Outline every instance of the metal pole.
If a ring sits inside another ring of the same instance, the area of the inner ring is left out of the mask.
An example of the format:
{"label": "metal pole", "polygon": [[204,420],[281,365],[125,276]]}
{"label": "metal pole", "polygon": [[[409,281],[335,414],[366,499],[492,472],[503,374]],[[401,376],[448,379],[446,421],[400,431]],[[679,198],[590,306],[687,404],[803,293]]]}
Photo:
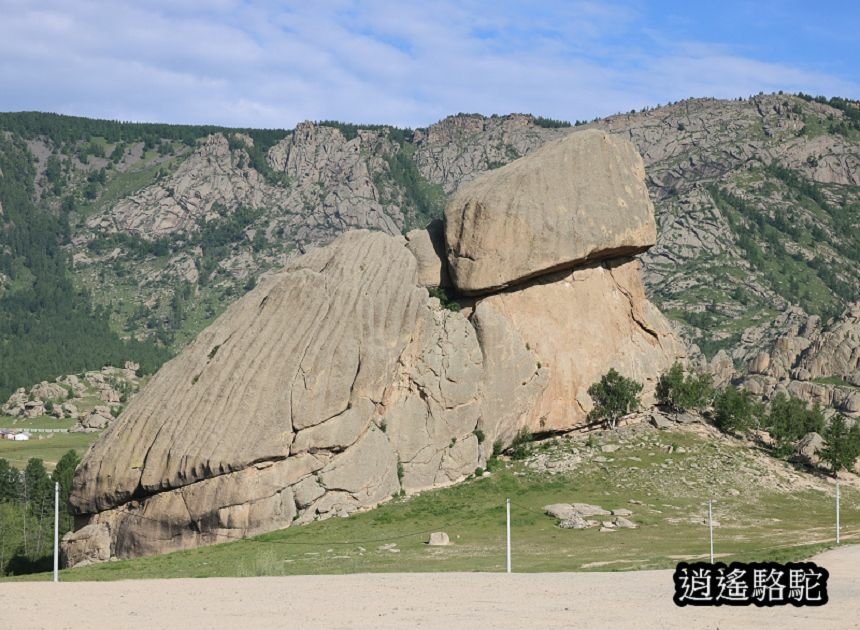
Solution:
{"label": "metal pole", "polygon": [[836,486],[836,544],[839,545],[840,543],[840,487],[837,479]]}
{"label": "metal pole", "polygon": [[506,558],[507,562],[506,563],[507,573],[511,574],[511,531],[510,508],[510,501],[509,497],[506,501],[506,532],[507,544],[506,549],[507,553]]}
{"label": "metal pole", "polygon": [[709,531],[710,553],[710,563],[713,564],[714,562],[713,532],[712,506],[712,502],[713,501],[709,500],[708,505],[708,515]]}
{"label": "metal pole", "polygon": [[54,547],[53,570],[53,581],[58,583],[59,579],[58,573],[59,565],[59,487],[59,483],[55,481],[55,508]]}

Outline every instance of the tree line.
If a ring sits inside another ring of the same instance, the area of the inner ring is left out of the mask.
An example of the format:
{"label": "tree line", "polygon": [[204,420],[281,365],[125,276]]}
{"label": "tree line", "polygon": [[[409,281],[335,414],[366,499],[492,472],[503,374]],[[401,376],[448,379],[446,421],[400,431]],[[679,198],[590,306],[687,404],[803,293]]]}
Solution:
{"label": "tree line", "polygon": [[61,458],[52,474],[48,475],[42,459],[31,458],[23,471],[19,471],[6,460],[0,457],[0,575],[17,575],[48,570],[52,567],[54,516],[54,483],[60,483],[60,515],[59,532],[60,536],[73,529],[74,519],[67,505],[73,476],[80,459],[76,451],[70,450]]}
{"label": "tree line", "polygon": [[[837,413],[828,421],[818,404],[810,405],[805,401],[779,393],[766,405],[748,392],[729,384],[721,388],[715,388],[710,374],[686,373],[681,364],[677,362],[658,379],[656,390],[657,404],[671,413],[694,411],[703,413],[712,420],[716,427],[728,434],[745,435],[752,430],[765,430],[772,440],[771,451],[775,456],[784,458],[794,455],[802,438],[811,433],[819,433],[825,445],[818,455],[834,474],[843,469],[852,469],[860,454],[860,421],[848,422],[845,417]],[[595,405],[589,416],[590,420],[603,422],[610,428],[616,428],[619,418],[638,409],[642,384],[625,377],[612,369],[589,388],[588,392]]]}

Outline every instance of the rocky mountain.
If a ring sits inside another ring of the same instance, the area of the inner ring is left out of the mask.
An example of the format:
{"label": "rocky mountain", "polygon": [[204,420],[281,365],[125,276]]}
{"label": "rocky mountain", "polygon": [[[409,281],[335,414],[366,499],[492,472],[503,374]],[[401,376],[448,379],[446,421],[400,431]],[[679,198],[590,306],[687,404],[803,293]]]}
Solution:
{"label": "rocky mountain", "polygon": [[[738,100],[693,99],[571,126],[527,115],[491,117],[460,113],[418,131],[331,123],[303,123],[294,130],[251,130],[124,124],[32,114],[0,114],[6,140],[31,157],[34,204],[68,221],[68,235],[60,235],[74,285],[87,291],[116,334],[176,352],[262,277],[280,268],[312,246],[327,243],[346,230],[360,227],[398,235],[440,217],[446,199],[462,184],[572,132],[594,127],[630,140],[644,158],[646,181],[657,215],[656,246],[641,256],[646,293],[668,316],[700,363],[724,374],[745,373],[751,359],[815,315],[824,326],[847,313],[860,294],[860,110],[855,102],[771,93]],[[27,281],[0,266],[0,289],[8,296]],[[66,370],[29,379],[53,378]]]}
{"label": "rocky mountain", "polygon": [[[656,228],[641,159],[629,142],[598,130],[584,130],[546,144],[523,159],[477,178],[459,189],[446,208],[444,234],[417,229],[405,237],[363,230],[348,231],[326,246],[301,255],[237,301],[175,358],[166,364],[88,452],[76,473],[70,498],[79,530],[64,537],[64,552],[70,564],[144,555],[218,542],[369,508],[395,495],[458,482],[483,466],[494,451],[510,444],[521,430],[546,433],[586,424],[593,403],[586,390],[612,367],[643,383],[652,402],[657,378],[685,353],[666,320],[645,298],[634,253],[652,245]],[[437,291],[446,267],[453,291],[473,294],[449,309],[426,289]],[[510,226],[538,226],[519,247],[510,247]],[[574,229],[570,215],[593,230]]]}

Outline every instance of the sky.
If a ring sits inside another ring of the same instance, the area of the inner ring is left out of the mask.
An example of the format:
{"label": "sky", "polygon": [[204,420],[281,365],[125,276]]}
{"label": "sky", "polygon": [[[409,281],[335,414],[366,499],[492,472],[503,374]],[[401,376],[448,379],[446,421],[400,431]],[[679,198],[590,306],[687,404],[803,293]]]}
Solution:
{"label": "sky", "polygon": [[487,114],[528,113],[566,120],[584,120],[692,97],[733,98],[778,90],[860,99],[860,3],[847,1],[698,1],[540,2],[320,0],[285,2],[259,0],[0,0],[0,111],[34,110],[121,120],[290,129],[303,120],[337,120],[421,128],[458,111]]}

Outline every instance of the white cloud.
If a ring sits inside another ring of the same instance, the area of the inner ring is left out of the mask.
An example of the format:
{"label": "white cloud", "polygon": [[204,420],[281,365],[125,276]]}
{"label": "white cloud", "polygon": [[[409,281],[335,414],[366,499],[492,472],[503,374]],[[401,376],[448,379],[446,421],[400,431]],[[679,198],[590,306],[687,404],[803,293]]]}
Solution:
{"label": "white cloud", "polygon": [[730,97],[777,89],[858,96],[860,89],[854,81],[772,61],[753,60],[727,45],[678,42],[647,28],[636,11],[625,6],[600,2],[560,2],[529,6],[513,2],[398,2],[333,0],[322,2],[241,2],[237,0],[151,0],[146,2],[79,0],[75,2],[0,0],[0,80],[5,87],[0,97],[1,110],[35,109],[114,118],[256,126],[292,126],[304,119],[335,119],[420,126],[461,110],[487,113],[532,112],[559,118],[589,118],[690,96]]}

